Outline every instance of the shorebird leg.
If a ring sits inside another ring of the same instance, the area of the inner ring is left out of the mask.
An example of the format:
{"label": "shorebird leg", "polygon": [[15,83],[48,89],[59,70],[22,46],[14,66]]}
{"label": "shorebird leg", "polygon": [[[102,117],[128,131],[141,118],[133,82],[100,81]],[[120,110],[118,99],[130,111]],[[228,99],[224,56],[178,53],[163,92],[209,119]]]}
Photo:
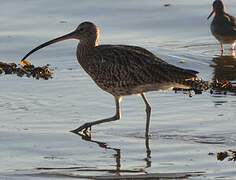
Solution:
{"label": "shorebird leg", "polygon": [[231,47],[231,50],[235,50],[235,43],[233,43]]}
{"label": "shorebird leg", "polygon": [[223,43],[221,43],[221,55],[223,55],[224,51]]}
{"label": "shorebird leg", "polygon": [[151,150],[149,144],[149,140],[150,136],[149,132],[150,120],[151,111],[151,107],[146,98],[144,94],[145,93],[141,93],[141,96],[144,101],[144,102],[146,106],[146,126],[145,139],[146,153],[147,155],[145,159],[147,164],[146,167],[146,168],[151,167]]}
{"label": "shorebird leg", "polygon": [[113,116],[109,118],[104,119],[90,122],[86,123],[74,130],[69,131],[72,132],[76,134],[81,134],[81,133],[85,135],[86,136],[88,136],[88,129],[92,130],[91,129],[91,126],[103,123],[112,121],[119,120],[121,116],[120,109],[120,107],[121,97],[113,97],[115,98],[116,110],[116,114]]}
{"label": "shorebird leg", "polygon": [[235,50],[232,50],[232,54],[231,54],[234,58],[236,55],[235,54]]}
{"label": "shorebird leg", "polygon": [[151,111],[151,107],[148,102],[144,94],[145,93],[141,93],[142,99],[143,99],[146,106],[146,130],[145,134],[146,138],[150,136],[149,132],[150,120]]}

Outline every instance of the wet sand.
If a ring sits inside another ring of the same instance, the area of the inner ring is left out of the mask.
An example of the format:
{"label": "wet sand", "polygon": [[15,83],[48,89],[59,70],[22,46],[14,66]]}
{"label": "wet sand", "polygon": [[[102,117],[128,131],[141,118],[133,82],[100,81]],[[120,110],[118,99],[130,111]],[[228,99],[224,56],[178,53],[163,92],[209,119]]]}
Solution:
{"label": "wet sand", "polygon": [[[53,80],[41,80],[13,75],[0,75],[1,81],[0,108],[0,179],[71,179],[75,178],[86,179],[107,179],[126,178],[143,179],[147,178],[178,179],[236,179],[235,162],[226,160],[218,161],[215,154],[229,149],[235,150],[236,139],[235,124],[236,110],[236,97],[234,93],[217,92],[210,94],[209,90],[202,94],[191,97],[181,92],[176,93],[172,91],[146,93],[152,107],[150,139],[145,139],[145,106],[139,96],[126,96],[122,102],[122,118],[118,121],[93,127],[91,140],[82,138],[69,132],[84,123],[113,115],[115,108],[113,97],[99,89],[81,68],[76,59],[75,52],[77,42],[72,40],[63,42],[41,50],[28,58],[33,64],[42,66],[48,63],[53,70]],[[147,48],[159,57],[174,65],[199,71],[199,76],[208,81],[215,79],[236,81],[235,58],[228,45],[224,56],[220,56],[220,45],[211,34],[209,27],[211,21],[205,20],[211,11],[211,2],[200,0],[195,2],[185,0],[175,1],[120,1],[114,2],[102,0],[98,3],[87,1],[77,1],[73,0],[69,3],[61,0],[21,1],[12,0],[1,3],[0,52],[0,61],[19,63],[21,58],[31,49],[44,42],[74,30],[78,24],[86,20],[94,22],[101,28],[101,44],[128,44],[141,46]],[[229,0],[225,2],[228,12],[234,15],[236,4],[233,0]]]}

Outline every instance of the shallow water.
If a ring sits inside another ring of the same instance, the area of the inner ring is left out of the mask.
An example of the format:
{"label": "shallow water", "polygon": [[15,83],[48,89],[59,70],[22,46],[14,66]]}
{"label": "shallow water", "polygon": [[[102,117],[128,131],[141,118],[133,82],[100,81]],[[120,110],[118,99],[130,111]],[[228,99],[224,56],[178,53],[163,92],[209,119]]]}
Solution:
{"label": "shallow water", "polygon": [[[140,97],[136,96],[125,97],[122,102],[122,117],[120,121],[100,125],[92,128],[92,140],[85,140],[80,137],[69,132],[85,122],[99,119],[110,116],[115,112],[113,97],[99,89],[77,63],[75,55],[76,41],[65,41],[39,51],[28,58],[32,63],[38,65],[50,64],[54,70],[53,79],[46,81],[12,75],[1,75],[0,114],[0,179],[64,179],[79,178],[83,179],[100,178],[104,179],[114,175],[137,175],[148,174],[154,177],[180,177],[194,179],[236,179],[235,161],[219,161],[215,158],[217,152],[235,148],[236,142],[235,122],[236,112],[236,97],[234,93],[215,93],[211,95],[209,91],[191,97],[181,92],[177,93],[173,91],[147,93],[147,97],[152,107],[152,112],[149,145],[145,141],[145,107]],[[210,33],[209,28],[210,21],[205,20],[211,10],[211,2],[200,0],[195,2],[186,0],[160,1],[112,1],[102,0],[98,2],[73,0],[66,2],[61,0],[21,1],[12,0],[1,2],[0,53],[0,61],[9,62],[18,62],[29,50],[43,42],[72,31],[78,24],[86,20],[95,22],[101,29],[101,44],[134,44],[147,48],[171,64],[199,71],[199,76],[206,80],[218,79],[236,81],[235,65],[236,60],[227,46],[225,56],[220,56],[220,46]],[[226,5],[228,11],[233,14],[236,4],[234,0],[227,0]],[[169,2],[171,6],[163,6]],[[207,155],[212,151],[214,155]]]}

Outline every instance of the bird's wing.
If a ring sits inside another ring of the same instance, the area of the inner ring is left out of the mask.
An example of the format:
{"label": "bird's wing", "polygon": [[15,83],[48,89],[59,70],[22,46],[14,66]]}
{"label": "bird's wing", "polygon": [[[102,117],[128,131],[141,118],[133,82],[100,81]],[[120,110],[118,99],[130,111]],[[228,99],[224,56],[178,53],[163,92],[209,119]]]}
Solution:
{"label": "bird's wing", "polygon": [[124,49],[132,51],[137,51],[137,53],[139,53],[144,54],[151,57],[157,61],[161,63],[168,63],[154,55],[153,53],[141,47],[137,46],[121,45],[116,45],[117,49],[118,48]]}
{"label": "bird's wing", "polygon": [[225,33],[227,30],[227,34],[231,34],[232,37],[232,35],[236,36],[236,18],[226,13],[224,13],[224,21],[221,21],[224,23],[228,25],[229,26],[223,26],[225,27],[224,29]]}
{"label": "bird's wing", "polygon": [[224,15],[226,16],[228,21],[229,21],[232,26],[236,26],[236,18],[235,17],[230,15],[226,13]]}
{"label": "bird's wing", "polygon": [[184,69],[171,65],[160,59],[148,51],[142,48],[134,46],[126,46],[100,45],[102,46],[97,46],[92,54],[88,59],[88,72],[93,79],[97,82],[101,81],[110,83],[114,83],[113,82],[131,86],[150,84],[156,83],[169,82],[181,82],[187,79],[196,78],[197,71],[189,70]]}

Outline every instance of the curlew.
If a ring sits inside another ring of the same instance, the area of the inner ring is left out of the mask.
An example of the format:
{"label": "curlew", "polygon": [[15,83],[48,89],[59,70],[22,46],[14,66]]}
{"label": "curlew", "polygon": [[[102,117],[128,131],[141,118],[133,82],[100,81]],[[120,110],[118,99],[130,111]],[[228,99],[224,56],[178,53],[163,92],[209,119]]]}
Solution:
{"label": "curlew", "polygon": [[207,19],[209,19],[215,12],[215,16],[212,22],[211,23],[211,31],[214,37],[220,42],[221,46],[221,51],[223,55],[224,49],[223,44],[231,44],[232,48],[233,51],[235,46],[236,40],[236,18],[230,15],[225,12],[225,7],[222,1],[220,0],[215,0],[213,3],[213,10],[210,14]]}
{"label": "curlew", "polygon": [[137,46],[119,45],[98,45],[99,37],[99,28],[94,23],[88,22],[82,22],[73,32],[44,43],[35,48],[25,55],[22,61],[26,59],[32,53],[44,47],[57,42],[69,39],[74,39],[79,40],[77,48],[77,58],[79,63],[97,85],[99,87],[106,92],[110,93],[114,97],[116,108],[116,113],[112,117],[86,123],[71,132],[79,134],[80,133],[87,134],[88,130],[94,125],[117,120],[121,118],[120,107],[120,103],[123,96],[135,94],[140,94],[146,106],[146,138],[149,134],[149,131],[151,108],[146,98],[144,93],[151,91],[168,90],[174,87],[183,88],[193,88],[201,90],[207,88],[207,83],[200,81],[196,81],[198,72],[192,70],[184,69],[171,65],[157,57],[146,49]]}

